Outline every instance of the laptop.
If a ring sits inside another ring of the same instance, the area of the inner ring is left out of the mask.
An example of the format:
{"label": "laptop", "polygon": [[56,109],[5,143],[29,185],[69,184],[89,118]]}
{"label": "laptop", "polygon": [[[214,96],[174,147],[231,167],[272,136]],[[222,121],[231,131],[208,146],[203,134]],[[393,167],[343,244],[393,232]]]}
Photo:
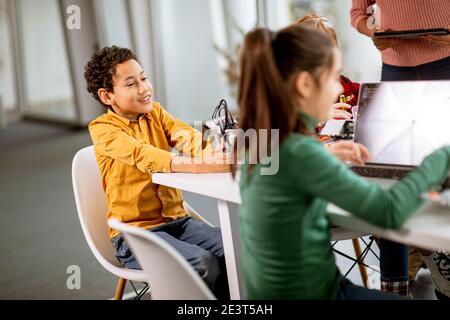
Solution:
{"label": "laptop", "polygon": [[[360,88],[358,110],[355,125],[354,141],[367,147],[371,155],[371,160],[364,166],[352,166],[351,170],[360,175],[367,177],[397,180],[401,179],[422,162],[429,154],[443,146],[450,145],[450,81],[397,81],[398,82],[363,83]],[[445,188],[450,186],[449,179],[445,183]]]}

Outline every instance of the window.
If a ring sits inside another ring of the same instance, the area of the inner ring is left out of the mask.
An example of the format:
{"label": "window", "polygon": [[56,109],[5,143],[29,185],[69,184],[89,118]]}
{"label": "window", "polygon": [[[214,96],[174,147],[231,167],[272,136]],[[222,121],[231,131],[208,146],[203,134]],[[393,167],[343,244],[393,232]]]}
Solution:
{"label": "window", "polygon": [[24,68],[24,77],[26,92],[26,104],[23,109],[26,115],[53,120],[59,120],[71,122],[76,122],[76,114],[71,77],[63,30],[64,25],[60,13],[58,0],[19,0],[20,38],[22,43],[21,62]]}
{"label": "window", "polygon": [[17,111],[18,106],[17,99],[16,82],[14,66],[14,59],[12,51],[12,44],[10,22],[9,18],[11,13],[6,1],[7,0],[0,0],[0,83],[2,84],[0,87],[0,127],[4,126],[8,123],[7,115],[13,110]]}

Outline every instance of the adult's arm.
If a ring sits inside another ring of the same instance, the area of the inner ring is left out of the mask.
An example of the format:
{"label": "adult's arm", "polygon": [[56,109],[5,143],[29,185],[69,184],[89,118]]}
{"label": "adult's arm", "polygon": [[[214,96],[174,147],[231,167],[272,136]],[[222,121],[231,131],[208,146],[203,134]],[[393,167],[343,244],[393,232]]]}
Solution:
{"label": "adult's arm", "polygon": [[351,21],[351,25],[359,32],[367,36],[372,38],[373,30],[370,30],[367,26],[367,18],[368,20],[367,11],[368,7],[372,4],[370,0],[352,0],[352,7],[350,13]]}
{"label": "adult's arm", "polygon": [[383,51],[387,49],[395,46],[398,42],[398,38],[388,38],[378,39],[374,37],[374,31],[382,31],[380,30],[370,29],[367,24],[368,17],[366,13],[368,8],[371,4],[371,0],[352,0],[351,17],[351,23],[354,28],[359,32],[364,35],[372,39],[373,42],[379,51]]}

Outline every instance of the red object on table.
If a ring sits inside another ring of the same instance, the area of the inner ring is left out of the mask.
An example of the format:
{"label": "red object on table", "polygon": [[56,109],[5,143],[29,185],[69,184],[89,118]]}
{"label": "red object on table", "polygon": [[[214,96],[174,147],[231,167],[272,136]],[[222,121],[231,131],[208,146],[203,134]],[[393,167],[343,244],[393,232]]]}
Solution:
{"label": "red object on table", "polygon": [[[356,82],[353,82],[348,78],[342,75],[340,77],[340,81],[343,88],[343,93],[341,94],[345,96],[346,103],[352,106],[352,107],[356,106],[358,102],[358,98],[359,94],[360,84]],[[319,124],[316,128],[316,133],[318,134],[321,130],[323,128],[323,124]],[[322,141],[327,140],[330,138],[326,136],[323,136],[319,138]],[[349,109],[348,112],[352,113],[351,109]],[[339,100],[335,102],[341,102]]]}
{"label": "red object on table", "polygon": [[359,93],[360,85],[359,83],[353,82],[348,78],[342,75],[341,76],[340,81],[343,88],[343,93],[341,93],[345,96],[346,102],[346,103],[352,106],[353,108],[358,102],[358,97]]}

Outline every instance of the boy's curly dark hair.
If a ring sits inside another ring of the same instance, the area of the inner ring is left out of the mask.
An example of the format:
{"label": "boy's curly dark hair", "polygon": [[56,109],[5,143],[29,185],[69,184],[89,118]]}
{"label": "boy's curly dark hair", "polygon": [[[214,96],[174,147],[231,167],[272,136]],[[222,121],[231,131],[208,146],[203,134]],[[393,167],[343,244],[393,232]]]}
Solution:
{"label": "boy's curly dark hair", "polygon": [[88,63],[86,64],[84,76],[87,83],[87,90],[94,98],[105,106],[98,95],[98,89],[105,88],[108,92],[113,92],[113,77],[115,74],[117,65],[132,59],[137,60],[135,54],[129,49],[116,46],[105,47],[93,55]]}

